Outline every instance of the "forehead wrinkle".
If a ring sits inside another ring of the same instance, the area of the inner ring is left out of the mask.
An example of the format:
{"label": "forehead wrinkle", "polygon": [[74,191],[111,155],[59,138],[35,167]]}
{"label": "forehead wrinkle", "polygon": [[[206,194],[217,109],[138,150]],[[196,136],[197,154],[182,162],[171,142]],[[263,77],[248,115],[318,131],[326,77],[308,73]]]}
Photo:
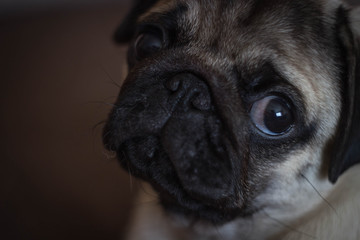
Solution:
{"label": "forehead wrinkle", "polygon": [[187,29],[180,29],[180,31],[185,31],[181,34],[189,37],[197,35],[196,34],[196,33],[200,27],[200,23],[199,18],[200,14],[200,5],[199,1],[198,1],[179,0],[179,3],[183,4],[187,7],[187,11],[185,13],[181,18],[179,23],[182,27]]}
{"label": "forehead wrinkle", "polygon": [[189,6],[189,15],[193,18],[190,18],[190,22],[196,22],[196,32],[193,34],[196,35],[196,39],[200,45],[208,45],[218,39],[224,40],[224,37],[229,31],[232,32],[237,29],[233,27],[238,15],[245,15],[249,11],[250,1],[235,1],[231,0],[227,1],[201,0],[196,1],[196,6],[193,5],[195,1],[186,1]]}
{"label": "forehead wrinkle", "polygon": [[[258,20],[265,17],[253,18],[253,21],[259,21],[258,24],[251,24],[242,28],[238,28],[237,16],[241,15],[245,15],[249,13],[253,7],[252,1],[242,1],[241,4],[236,3],[236,7],[225,7],[225,12],[220,16],[215,10],[219,6],[207,7],[200,7],[192,2],[186,1],[189,7],[189,15],[196,16],[193,21],[200,25],[202,29],[192,28],[196,39],[192,39],[189,47],[189,52],[203,58],[205,62],[208,62],[212,65],[221,64],[223,68],[235,62],[239,63],[247,62],[255,65],[259,62],[263,61],[264,57],[275,54],[268,45],[272,42],[278,42],[278,39],[270,40],[274,35],[284,39],[288,38],[290,28],[284,26],[280,23],[272,23],[273,27],[263,21]],[[210,44],[218,39],[218,51],[212,54],[208,53]],[[217,28],[213,26],[219,25],[223,27]],[[209,0],[204,0],[200,2],[209,2]],[[204,17],[198,16],[203,14],[207,15]],[[228,46],[239,46],[234,48]],[[260,59],[257,61],[253,60]]]}
{"label": "forehead wrinkle", "polygon": [[[270,36],[274,35],[275,30],[283,34],[288,34],[290,30],[286,26],[282,26],[282,22],[272,14],[268,15],[274,17],[274,22],[270,17],[262,16],[262,15],[255,17],[249,16],[253,11],[254,5],[254,1],[227,1],[225,5],[224,1],[221,2],[209,0],[191,1],[185,1],[189,10],[184,20],[187,24],[191,25],[190,31],[186,33],[191,40],[191,43],[194,48],[209,49],[215,48],[219,54],[226,55],[230,58],[234,58],[233,56],[240,54],[240,51],[244,43],[255,40],[257,42],[263,38],[268,40]],[[248,20],[247,26],[241,26],[239,18],[245,19],[251,18],[256,24],[250,24]],[[240,46],[237,48],[228,48],[232,45]],[[269,33],[269,27],[271,30]],[[200,2],[204,4],[199,4]]]}

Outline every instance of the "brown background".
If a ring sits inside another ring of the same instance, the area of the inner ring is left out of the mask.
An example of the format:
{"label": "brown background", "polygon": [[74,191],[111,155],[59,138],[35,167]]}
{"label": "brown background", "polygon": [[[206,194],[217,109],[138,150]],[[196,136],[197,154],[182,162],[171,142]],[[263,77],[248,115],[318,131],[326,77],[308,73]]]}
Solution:
{"label": "brown background", "polygon": [[0,20],[0,148],[0,239],[120,239],[126,225],[128,213],[131,206],[131,196],[137,191],[130,184],[128,175],[122,171],[115,160],[105,154],[101,142],[102,125],[95,125],[106,118],[119,89],[115,84],[120,82],[125,49],[112,43],[111,36],[127,9],[127,5],[120,2],[118,4],[68,8],[62,7],[48,10],[12,12]]}
{"label": "brown background", "polygon": [[132,206],[132,200],[137,188],[135,180],[130,181],[129,176],[121,170],[116,161],[106,153],[101,144],[101,121],[105,120],[119,89],[117,85],[121,83],[121,73],[124,60],[125,47],[117,46],[111,42],[111,35],[129,7],[126,1],[112,2],[108,0],[107,4],[88,5],[84,7],[63,5],[51,8],[39,7],[30,10],[24,7],[17,11],[0,11],[0,183],[0,239],[89,239],[121,239],[127,227],[129,212]]}

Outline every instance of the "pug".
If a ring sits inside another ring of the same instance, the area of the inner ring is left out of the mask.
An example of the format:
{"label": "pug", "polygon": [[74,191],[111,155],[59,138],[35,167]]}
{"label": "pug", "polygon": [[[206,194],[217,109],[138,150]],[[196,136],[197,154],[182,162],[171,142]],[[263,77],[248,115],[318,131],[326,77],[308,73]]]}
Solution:
{"label": "pug", "polygon": [[360,113],[359,44],[358,11],[337,0],[146,0],[137,0],[134,7],[115,34],[116,42],[128,44],[128,73],[104,130],[103,139],[108,150],[115,152],[120,163],[131,174],[148,183],[135,214],[133,226],[127,239],[237,239],[360,239],[360,166]]}

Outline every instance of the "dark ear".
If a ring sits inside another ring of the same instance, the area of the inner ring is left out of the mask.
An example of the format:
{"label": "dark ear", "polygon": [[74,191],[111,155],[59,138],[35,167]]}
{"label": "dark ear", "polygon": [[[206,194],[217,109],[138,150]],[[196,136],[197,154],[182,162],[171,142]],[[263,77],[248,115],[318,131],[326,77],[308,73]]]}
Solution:
{"label": "dark ear", "polygon": [[338,13],[338,18],[342,19],[339,25],[340,38],[343,45],[346,56],[347,65],[346,68],[347,72],[342,91],[343,100],[342,109],[339,126],[332,151],[330,162],[329,175],[329,180],[334,183],[335,183],[340,175],[352,166],[360,162],[360,65],[359,42],[359,27],[360,23],[358,20],[360,11],[357,9],[347,11],[342,9],[340,9]]}
{"label": "dark ear", "polygon": [[114,34],[114,38],[115,42],[120,43],[126,43],[130,41],[135,33],[135,29],[137,18],[144,13],[150,8],[158,1],[156,0],[135,0],[133,6],[131,10],[125,18]]}

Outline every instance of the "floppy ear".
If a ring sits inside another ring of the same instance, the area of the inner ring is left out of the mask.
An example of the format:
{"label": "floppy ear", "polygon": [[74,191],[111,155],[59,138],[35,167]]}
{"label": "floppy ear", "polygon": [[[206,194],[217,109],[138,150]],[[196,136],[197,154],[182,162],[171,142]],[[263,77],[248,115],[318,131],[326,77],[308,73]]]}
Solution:
{"label": "floppy ear", "polygon": [[340,8],[338,14],[338,19],[341,18],[339,26],[340,40],[343,44],[346,56],[346,79],[344,79],[342,92],[343,100],[341,117],[331,155],[329,173],[329,180],[334,183],[335,183],[340,175],[350,167],[360,162],[360,62],[359,46],[360,26],[360,8],[347,10]]}
{"label": "floppy ear", "polygon": [[120,43],[126,43],[130,41],[135,33],[135,29],[137,18],[144,13],[150,8],[158,1],[156,0],[135,0],[133,6],[131,10],[125,18],[114,34],[114,38],[115,42]]}

